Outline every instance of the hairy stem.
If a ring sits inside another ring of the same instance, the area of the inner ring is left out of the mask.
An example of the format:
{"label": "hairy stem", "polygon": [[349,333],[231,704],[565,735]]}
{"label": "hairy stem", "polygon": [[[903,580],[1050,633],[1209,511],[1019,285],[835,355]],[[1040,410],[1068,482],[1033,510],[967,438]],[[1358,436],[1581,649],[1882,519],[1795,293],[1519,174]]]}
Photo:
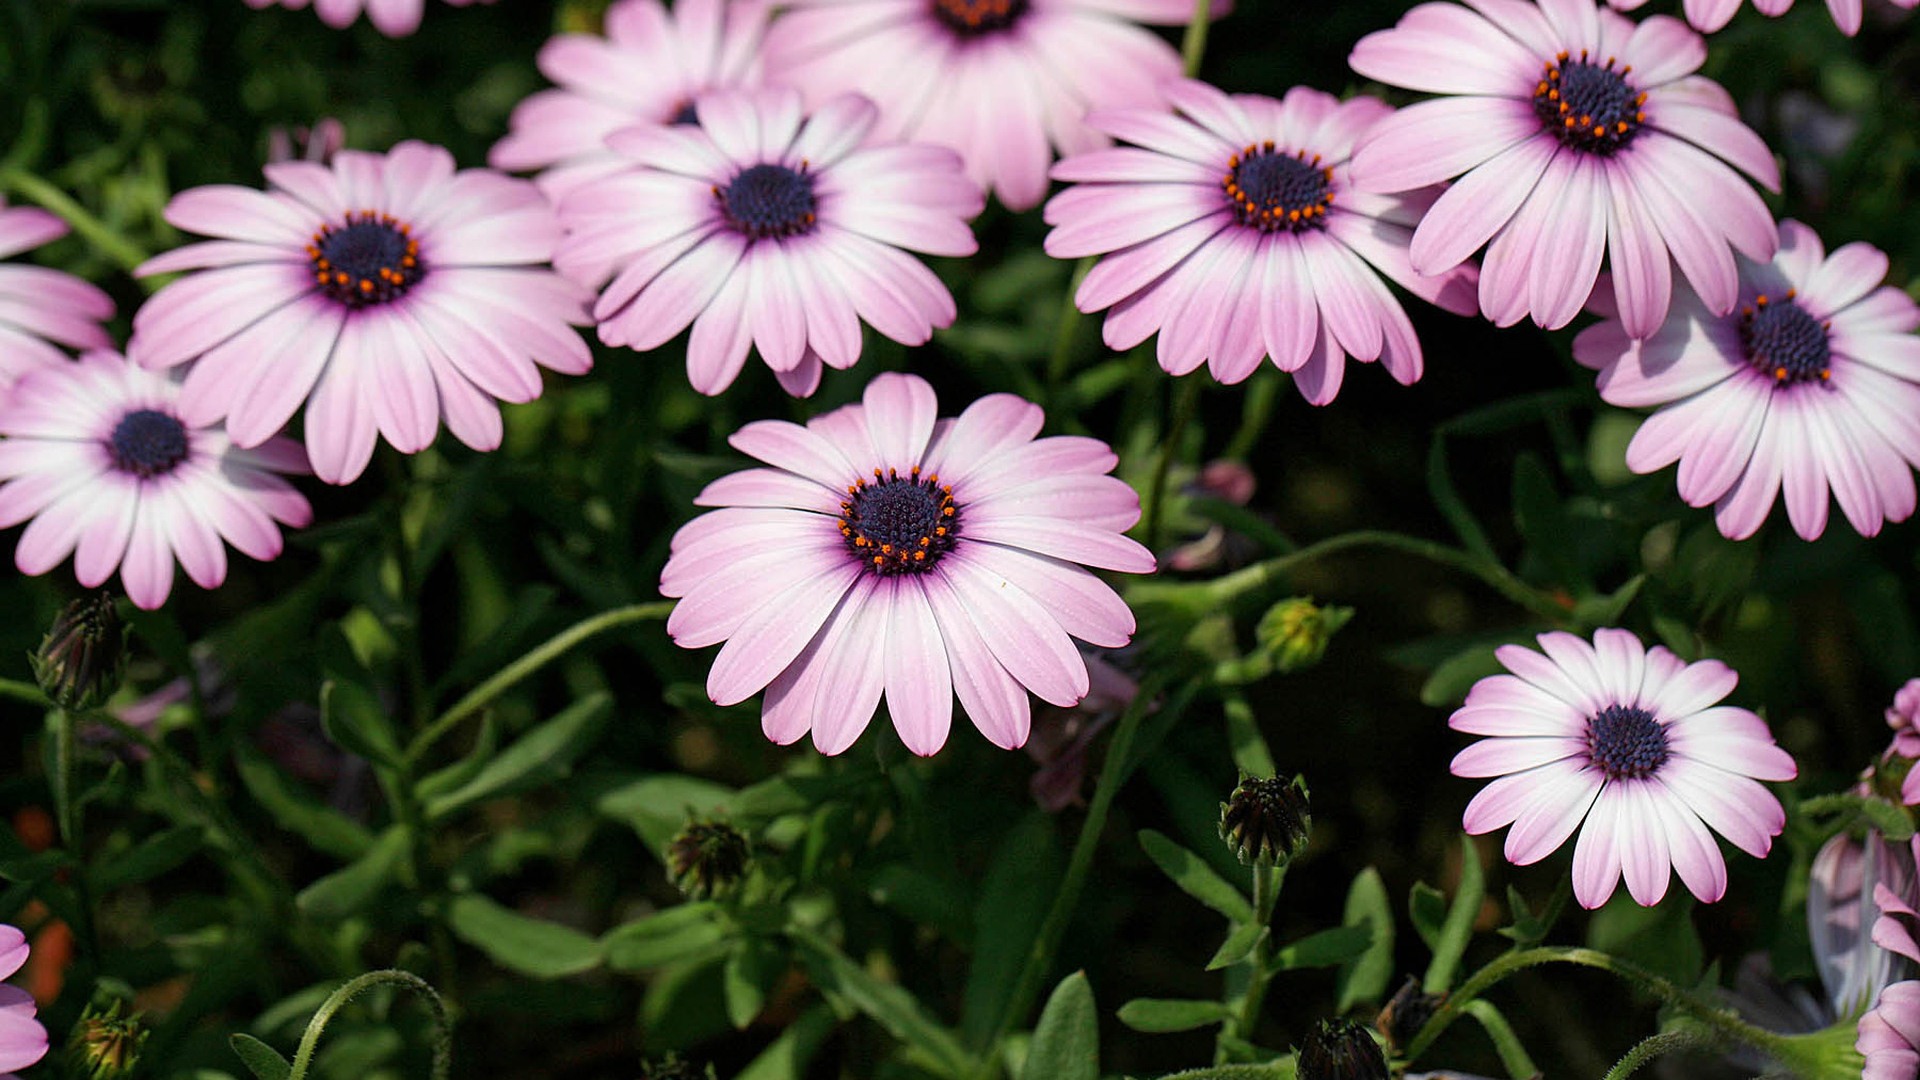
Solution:
{"label": "hairy stem", "polygon": [[1501,565],[1439,543],[1393,532],[1365,530],[1338,535],[1289,553],[1256,563],[1218,578],[1206,586],[1218,603],[1225,603],[1277,583],[1287,574],[1304,563],[1349,549],[1371,547],[1400,552],[1467,573],[1521,607],[1558,625],[1568,621],[1570,610],[1518,578]]}
{"label": "hairy stem", "polygon": [[432,1011],[436,1027],[434,1053],[431,1075],[432,1080],[449,1080],[451,1064],[452,1040],[451,1022],[443,1001],[431,985],[408,972],[392,969],[364,973],[344,984],[325,1000],[312,1017],[303,1035],[288,1075],[288,1080],[305,1080],[320,1038],[333,1016],[356,997],[377,986],[390,985],[413,991],[424,998]]}

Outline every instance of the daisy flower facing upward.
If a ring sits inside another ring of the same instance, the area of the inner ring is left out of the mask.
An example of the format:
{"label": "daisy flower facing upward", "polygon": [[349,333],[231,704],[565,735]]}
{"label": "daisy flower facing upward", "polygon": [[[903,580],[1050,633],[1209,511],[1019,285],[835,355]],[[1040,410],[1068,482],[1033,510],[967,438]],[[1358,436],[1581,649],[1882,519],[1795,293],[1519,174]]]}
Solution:
{"label": "daisy flower facing upward", "polygon": [[1473,0],[1472,9],[1443,1],[1418,5],[1393,28],[1363,37],[1349,58],[1354,71],[1392,85],[1449,96],[1401,109],[1368,132],[1353,156],[1353,181],[1365,191],[1407,192],[1460,176],[1424,215],[1411,241],[1411,264],[1422,273],[1439,273],[1487,246],[1479,284],[1482,313],[1503,327],[1528,316],[1547,329],[1567,325],[1587,302],[1605,260],[1623,323],[1633,337],[1649,337],[1666,317],[1674,262],[1714,314],[1734,308],[1737,280],[1732,249],[1764,261],[1775,252],[1775,226],[1764,204],[1734,168],[1776,191],[1778,168],[1762,140],[1740,122],[1731,97],[1716,83],[1693,74],[1707,55],[1703,40],[1675,19],[1657,15],[1637,25],[1590,0]]}
{"label": "daisy flower facing upward", "polygon": [[[69,274],[48,268],[17,264],[0,264],[0,394],[26,371],[42,365],[66,362],[67,356],[58,346],[84,349],[109,347],[111,340],[100,323],[114,315],[113,301],[98,288]],[[67,225],[50,213],[33,207],[7,207],[0,198],[0,260],[30,250],[67,234]]]}
{"label": "daisy flower facing upward", "polygon": [[584,181],[618,170],[623,160],[604,145],[608,134],[635,123],[692,123],[692,100],[709,89],[758,84],[760,67],[759,44],[766,20],[766,5],[756,0],[679,0],[670,13],[658,0],[619,0],[606,11],[604,37],[575,33],[558,35],[541,47],[537,66],[557,87],[530,95],[513,110],[510,133],[493,146],[488,159],[494,167],[513,171],[544,170],[535,180],[555,201]]}
{"label": "daisy flower facing upward", "polygon": [[[350,25],[364,11],[371,24],[381,33],[389,37],[409,36],[417,30],[423,18],[425,0],[245,0],[249,7],[259,10],[275,5],[295,10],[303,9],[311,5],[324,24],[335,29],[342,29]],[[494,0],[445,0],[455,6],[467,6],[474,3],[492,3]]]}
{"label": "daisy flower facing upward", "polygon": [[1627,464],[1637,472],[1651,473],[1679,461],[1678,492],[1693,507],[1713,505],[1720,532],[1736,540],[1754,535],[1782,493],[1793,529],[1806,540],[1819,537],[1827,525],[1830,489],[1851,526],[1863,535],[1876,535],[1884,521],[1904,521],[1917,505],[1912,466],[1920,463],[1920,341],[1920,306],[1898,289],[1883,285],[1888,256],[1864,243],[1847,244],[1828,256],[1811,228],[1789,220],[1780,226],[1780,252],[1769,264],[1742,263],[1737,310],[1720,315],[1684,292],[1657,333],[1637,343],[1607,303],[1595,305],[1609,320],[1584,330],[1573,343],[1576,360],[1598,371],[1601,396],[1613,405],[1659,409],[1643,423],[1627,449]]}
{"label": "daisy flower facing upward", "polygon": [[30,521],[17,543],[15,565],[26,575],[44,574],[72,555],[78,581],[89,589],[100,585],[118,568],[126,594],[141,608],[158,608],[170,593],[176,559],[195,583],[210,590],[223,583],[228,568],[224,542],[256,560],[272,560],[282,551],[281,526],[302,527],[311,522],[310,504],[279,474],[305,474],[308,466],[300,445],[286,438],[269,439],[250,449],[237,448],[220,428],[184,420],[177,381],[137,367],[112,352],[94,351],[71,363],[42,367],[24,377],[0,409],[0,528]]}
{"label": "daisy flower facing upward", "polygon": [[1757,780],[1784,781],[1797,775],[1793,759],[1775,745],[1764,721],[1745,709],[1717,705],[1737,684],[1737,674],[1716,660],[1686,663],[1661,646],[1648,650],[1627,630],[1600,629],[1590,643],[1563,631],[1539,635],[1541,653],[1516,645],[1501,646],[1496,655],[1510,673],[1481,679],[1448,722],[1453,729],[1488,737],[1460,751],[1450,767],[1457,777],[1497,777],[1467,805],[1465,831],[1477,835],[1511,825],[1504,848],[1509,861],[1522,866],[1542,860],[1580,829],[1573,860],[1573,895],[1587,909],[1605,904],[1624,874],[1629,893],[1640,905],[1653,906],[1666,894],[1672,869],[1695,896],[1708,903],[1722,897],[1727,883],[1726,866],[1709,828],[1753,856],[1764,857],[1786,820],[1780,802]]}
{"label": "daisy flower facing upward", "polygon": [[1086,277],[1074,299],[1083,312],[1111,308],[1103,330],[1108,347],[1124,352],[1158,331],[1158,359],[1165,371],[1182,376],[1206,362],[1217,380],[1234,384],[1250,376],[1265,356],[1293,375],[1302,394],[1315,405],[1332,401],[1341,386],[1347,356],[1380,363],[1403,385],[1420,378],[1424,358],[1413,327],[1381,275],[1458,314],[1473,313],[1475,268],[1469,264],[1426,278],[1414,272],[1406,254],[1413,228],[1431,197],[1373,196],[1354,190],[1346,165],[1355,139],[1392,109],[1374,99],[1339,100],[1319,91],[1296,87],[1281,101],[1250,95],[1229,96],[1201,82],[1183,81],[1162,87],[1180,115],[1147,109],[1089,115],[1088,125],[1131,145],[1068,157],[1053,168],[1054,177],[1077,183],[1048,202],[1046,251],[1059,258],[1105,255]]}
{"label": "daisy flower facing upward", "polygon": [[674,537],[660,588],[679,601],[668,621],[668,633],[684,648],[723,643],[706,684],[713,701],[730,706],[766,689],[762,728],[775,743],[790,744],[809,732],[821,753],[840,754],[863,732],[884,693],[895,729],[912,752],[932,755],[947,739],[954,696],[983,735],[1003,749],[1022,746],[1030,732],[1029,690],[1051,704],[1071,707],[1090,692],[1089,670],[1071,638],[1108,648],[1126,644],[1136,627],[1131,611],[1113,590],[1081,565],[1141,574],[1155,568],[1150,553],[1120,533],[1138,521],[1140,500],[1127,484],[1106,474],[1118,461],[1106,444],[1083,436],[1035,439],[1044,418],[1037,405],[1000,393],[976,401],[956,419],[938,419],[934,391],[919,377],[885,373],[868,384],[863,400],[798,425],[775,420],[751,423],[731,438],[732,446],[773,466],[735,473],[709,484],[695,502],[719,508],[684,525]]}
{"label": "daisy flower facing upward", "polygon": [[[1742,0],[1685,0],[1684,9],[1687,20],[1694,28],[1706,33],[1715,32],[1725,27],[1742,4]],[[1836,25],[1848,36],[1856,34],[1863,22],[1863,0],[1826,0],[1826,5]],[[1754,7],[1763,14],[1772,17],[1783,15],[1792,8],[1795,0],[1754,0]],[[1635,10],[1647,0],[1608,0],[1612,7],[1625,11]],[[1902,8],[1914,8],[1920,0],[1890,0]]]}
{"label": "daisy flower facing upward", "polygon": [[1102,146],[1103,138],[1081,122],[1088,110],[1157,106],[1157,85],[1181,75],[1180,57],[1168,42],[1133,22],[1182,25],[1193,16],[1193,0],[798,0],[772,27],[766,48],[769,79],[803,88],[815,104],[846,90],[867,94],[884,109],[880,131],[886,137],[938,143],[960,152],[970,175],[1011,210],[1024,211],[1042,202],[1055,149],[1066,155]]}
{"label": "daisy flower facing upward", "polygon": [[129,356],[152,369],[194,362],[180,393],[181,418],[196,428],[222,420],[237,446],[257,447],[278,432],[305,402],[305,439],[317,476],[330,483],[349,483],[364,471],[380,435],[405,454],[432,444],[442,419],[457,438],[477,450],[494,450],[503,436],[496,400],[525,403],[543,392],[538,365],[573,375],[590,370],[591,352],[569,324],[585,324],[587,293],[545,266],[559,239],[559,226],[547,201],[532,183],[480,169],[458,171],[447,150],[409,140],[385,155],[341,150],[329,166],[296,160],[267,165],[268,192],[224,184],[176,194],[165,215],[178,228],[219,238],[186,246],[144,263],[141,275],[198,270],[164,287],[136,312]]}
{"label": "daisy flower facing upward", "polygon": [[692,324],[687,347],[688,378],[700,393],[717,394],[733,382],[754,347],[790,394],[808,396],[817,388],[824,366],[845,369],[860,358],[862,321],[901,344],[920,345],[956,317],[955,302],[938,277],[902,250],[961,257],[978,249],[966,221],[981,211],[985,198],[950,150],[933,146],[868,143],[878,112],[857,94],[833,99],[807,118],[794,90],[715,91],[696,102],[697,125],[635,125],[607,139],[625,168],[574,188],[559,207],[568,235],[554,263],[574,279],[603,288],[593,312],[602,342],[644,351],[659,348]]}

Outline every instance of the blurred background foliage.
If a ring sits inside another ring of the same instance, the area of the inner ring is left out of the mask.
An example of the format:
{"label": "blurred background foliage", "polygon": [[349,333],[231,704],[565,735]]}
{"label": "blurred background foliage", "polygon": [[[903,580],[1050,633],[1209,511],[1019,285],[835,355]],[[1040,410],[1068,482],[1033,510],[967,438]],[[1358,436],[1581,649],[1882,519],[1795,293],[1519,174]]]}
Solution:
{"label": "blurred background foliage", "polygon": [[[410,460],[386,450],[366,479],[342,490],[307,484],[319,517],[272,565],[240,563],[218,593],[181,588],[167,611],[137,619],[132,697],[197,668],[201,692],[164,713],[155,732],[192,771],[189,785],[158,758],[99,748],[87,762],[86,850],[53,852],[38,711],[16,704],[0,803],[16,826],[0,846],[0,917],[38,930],[31,980],[57,1038],[93,993],[130,998],[156,1026],[145,1056],[156,1077],[242,1075],[227,1034],[245,1030],[285,1050],[332,985],[370,967],[401,966],[434,981],[459,1013],[455,1075],[630,1078],[671,1049],[734,1077],[920,1077],[942,1070],[898,1041],[931,1017],[970,1048],[991,1037],[1085,811],[1043,812],[1027,792],[1036,764],[961,729],[936,758],[914,760],[880,721],[840,760],[765,743],[753,705],[715,709],[701,692],[708,656],[674,649],[655,622],[621,627],[566,655],[402,768],[379,764],[383,725],[404,745],[422,723],[548,636],[596,612],[653,599],[668,540],[701,484],[738,464],[723,438],[748,419],[806,416],[853,399],[874,371],[905,367],[929,377],[950,414],[979,393],[1010,388],[1048,405],[1051,431],[1091,431],[1122,449],[1124,476],[1147,485],[1174,389],[1146,353],[1110,356],[1092,319],[1061,323],[1070,267],[1040,254],[1040,218],[992,209],[980,220],[981,255],[937,265],[960,299],[961,321],[912,354],[870,334],[861,366],[792,403],[757,366],[721,399],[688,389],[678,342],[647,357],[601,349],[595,372],[508,411],[504,449],[476,456],[448,439]],[[1881,708],[1920,664],[1913,522],[1863,541],[1839,523],[1811,545],[1774,520],[1754,542],[1731,544],[1674,496],[1672,472],[1636,478],[1622,464],[1633,418],[1601,405],[1561,335],[1417,311],[1428,375],[1411,389],[1362,367],[1331,408],[1306,407],[1270,368],[1240,388],[1209,387],[1176,449],[1168,547],[1218,526],[1233,535],[1213,573],[1355,529],[1391,529],[1451,545],[1512,572],[1542,602],[1523,608],[1471,577],[1406,555],[1360,549],[1308,561],[1222,614],[1137,586],[1143,639],[1122,666],[1179,675],[1249,651],[1264,606],[1293,593],[1355,610],[1319,665],[1249,682],[1243,696],[1282,773],[1304,773],[1315,797],[1312,850],[1290,874],[1274,928],[1284,941],[1346,920],[1350,881],[1375,866],[1401,919],[1392,982],[1425,962],[1401,900],[1422,879],[1453,892],[1462,874],[1458,814],[1475,787],[1444,768],[1462,742],[1443,721],[1498,645],[1549,626],[1623,624],[1688,656],[1720,655],[1743,674],[1735,702],[1760,709],[1801,764],[1804,791],[1838,789],[1882,746]],[[183,241],[159,216],[172,192],[215,181],[255,185],[272,136],[336,116],[356,148],[424,138],[479,166],[517,101],[543,84],[532,58],[550,32],[597,25],[596,0],[513,0],[458,10],[432,2],[421,34],[397,41],[231,0],[0,0],[0,190],[25,203],[38,178],[74,199],[126,243],[116,251],[76,234],[34,256],[102,284],[129,315],[143,294],[127,264]],[[1920,32],[1881,3],[1850,42],[1810,0],[1780,21],[1745,11],[1712,44],[1708,67],[1788,166],[1776,212],[1811,223],[1832,245],[1863,238],[1890,252],[1896,285],[1920,273]],[[1045,983],[1083,967],[1100,1006],[1104,1069],[1138,1076],[1211,1061],[1211,1033],[1141,1034],[1113,1016],[1128,998],[1218,998],[1214,923],[1161,877],[1134,835],[1157,829],[1236,881],[1243,875],[1212,830],[1237,774],[1221,695],[1197,696],[1113,807],[1085,894]],[[1810,854],[1798,820],[1769,862],[1735,857],[1726,901],[1568,916],[1555,940],[1603,944],[1689,983],[1768,947],[1781,975],[1811,973],[1790,867]],[[1226,89],[1277,94],[1296,83],[1358,93],[1344,59],[1354,40],[1400,16],[1405,0],[1246,0],[1214,30],[1202,75]],[[1654,1023],[1654,1008],[1596,974],[1520,975],[1509,1018],[1550,1076],[1595,1076]],[[331,1027],[315,1075],[366,1080],[425,1074],[425,1016],[378,992]],[[755,870],[732,902],[682,902],[660,855],[688,813],[718,811],[755,840]],[[1254,1041],[1282,1049],[1339,1005],[1334,972],[1288,972],[1271,991]],[[65,568],[43,579],[0,579],[0,656],[22,657],[73,586]],[[1539,907],[1566,873],[1564,856],[1521,870],[1500,860],[1497,835],[1478,844],[1488,871],[1479,931],[1510,922],[1509,884]],[[1244,508],[1191,485],[1200,464],[1225,455],[1244,461],[1256,484]],[[1457,1027],[1434,1059],[1491,1074],[1502,1066],[1482,1037]],[[1063,379],[1046,362],[1063,332],[1074,352]],[[321,683],[331,682],[329,739],[320,722]],[[1487,933],[1468,960],[1505,944]]]}

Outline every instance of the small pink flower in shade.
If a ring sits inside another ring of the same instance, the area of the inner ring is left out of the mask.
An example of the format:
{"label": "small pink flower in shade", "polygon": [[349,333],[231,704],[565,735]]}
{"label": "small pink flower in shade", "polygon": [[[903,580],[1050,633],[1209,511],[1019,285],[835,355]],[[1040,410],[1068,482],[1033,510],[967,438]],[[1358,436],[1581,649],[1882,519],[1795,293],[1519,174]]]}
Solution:
{"label": "small pink flower in shade", "polygon": [[1675,262],[1711,312],[1724,314],[1735,307],[1737,284],[1733,248],[1759,261],[1773,257],[1775,224],[1761,199],[1733,168],[1777,191],[1778,167],[1763,141],[1740,121],[1731,97],[1717,83],[1692,74],[1707,56],[1703,40],[1677,20],[1658,15],[1636,24],[1590,0],[1472,0],[1472,9],[1453,3],[1424,3],[1410,10],[1395,27],[1363,37],[1349,57],[1354,71],[1386,83],[1447,96],[1403,108],[1370,130],[1354,153],[1353,182],[1365,191],[1414,191],[1459,176],[1422,218],[1410,245],[1411,264],[1422,273],[1439,273],[1487,246],[1478,287],[1482,314],[1503,327],[1528,316],[1548,329],[1567,325],[1588,301],[1604,261],[1611,269],[1616,305],[1631,336],[1648,337],[1666,320]]}
{"label": "small pink flower in shade", "polygon": [[818,387],[824,366],[846,369],[860,359],[863,321],[902,345],[921,345],[957,314],[951,294],[928,268],[901,249],[946,256],[969,256],[978,246],[966,221],[982,209],[984,197],[945,147],[868,142],[878,112],[858,95],[840,96],[805,117],[797,91],[715,91],[696,102],[697,125],[635,125],[607,139],[626,167],[574,189],[560,205],[568,235],[554,264],[574,279],[603,288],[593,311],[603,343],[646,351],[662,346],[692,324],[686,356],[690,382],[702,394],[718,394],[733,382],[754,347],[790,394],[807,397]]}
{"label": "small pink flower in shade", "polygon": [[1511,824],[1504,851],[1515,865],[1530,865],[1562,846],[1578,826],[1573,862],[1574,897],[1587,909],[1604,905],[1623,876],[1635,902],[1650,907],[1666,895],[1672,869],[1695,896],[1710,903],[1723,896],[1728,878],[1713,832],[1755,857],[1765,857],[1786,820],[1781,804],[1758,780],[1787,780],[1797,775],[1794,760],[1774,743],[1765,722],[1748,710],[1716,704],[1734,689],[1738,675],[1716,660],[1686,663],[1660,645],[1649,650],[1629,631],[1601,628],[1590,642],[1564,632],[1544,633],[1536,639],[1545,654],[1512,644],[1496,651],[1509,673],[1480,679],[1448,723],[1456,730],[1489,737],[1462,750],[1451,765],[1457,777],[1497,777],[1472,799],[1464,814],[1465,831],[1479,835]]}
{"label": "small pink flower in shade", "polygon": [[1124,646],[1135,629],[1134,617],[1112,588],[1081,565],[1132,573],[1151,572],[1155,562],[1143,547],[1122,535],[1141,515],[1136,492],[1109,473],[1118,460],[1105,443],[1082,437],[1035,438],[1044,420],[1039,407],[1006,393],[981,398],[954,419],[938,419],[935,392],[919,377],[889,373],[874,378],[860,402],[797,425],[779,420],[750,423],[729,440],[735,448],[773,466],[734,473],[710,484],[695,501],[719,509],[688,522],[673,538],[660,589],[679,601],[666,626],[676,643],[690,649],[723,643],[706,685],[716,704],[734,705],[766,689],[762,729],[776,744],[792,744],[810,731],[821,753],[840,754],[865,730],[883,694],[900,739],[916,754],[933,754],[946,742],[955,696],[976,727],[995,745],[1011,749],[1027,742],[1031,721],[1028,691],[1057,706],[1073,706],[1090,694],[1089,668],[1071,639],[1103,647]]}
{"label": "small pink flower in shade", "polygon": [[235,446],[220,428],[185,420],[177,381],[134,365],[112,352],[93,350],[76,362],[40,368],[24,377],[0,409],[0,529],[32,520],[19,538],[15,562],[28,575],[46,574],[72,554],[78,581],[89,589],[100,585],[118,568],[126,594],[141,608],[158,608],[170,593],[176,559],[198,586],[212,590],[224,581],[228,567],[224,542],[254,559],[269,561],[282,552],[281,526],[305,527],[312,519],[309,503],[280,474],[306,474],[308,461],[299,444],[285,438],[272,438],[248,450]]}
{"label": "small pink flower in shade", "polygon": [[1920,677],[1909,680],[1897,691],[1892,704],[1884,713],[1886,723],[1893,731],[1893,749],[1904,756],[1912,758],[1920,758]]}
{"label": "small pink flower in shade", "polygon": [[1083,312],[1111,309],[1103,329],[1108,347],[1124,352],[1158,331],[1157,357],[1164,371],[1183,376],[1205,363],[1220,382],[1239,383],[1269,357],[1314,405],[1331,402],[1342,384],[1348,354],[1363,362],[1379,361],[1396,381],[1410,385],[1423,373],[1423,355],[1413,327],[1381,275],[1456,313],[1473,314],[1475,268],[1468,264],[1425,278],[1408,263],[1407,246],[1431,194],[1398,197],[1362,194],[1350,182],[1348,162],[1355,140],[1393,109],[1369,97],[1343,102],[1320,91],[1295,87],[1281,101],[1252,95],[1229,95],[1191,79],[1162,87],[1179,116],[1152,109],[1094,113],[1086,121],[1098,131],[1134,145],[1070,156],[1054,167],[1054,177],[1077,183],[1048,202],[1046,251],[1059,258],[1105,255],[1084,280],[1074,300]]}
{"label": "small pink flower in shade", "polygon": [[[1742,4],[1742,0],[1685,0],[1684,10],[1688,23],[1703,33],[1715,32],[1725,27]],[[1826,5],[1836,25],[1848,36],[1856,34],[1860,28],[1863,16],[1863,0],[1826,0]],[[1776,18],[1793,8],[1794,0],[1754,0],[1754,7],[1764,15]],[[1648,0],[1608,0],[1611,6],[1622,11],[1636,10]],[[1890,0],[1902,8],[1914,8],[1920,0]]]}
{"label": "small pink flower in shade", "polygon": [[1678,492],[1693,507],[1713,506],[1720,532],[1736,540],[1755,534],[1782,493],[1794,532],[1811,541],[1827,527],[1830,489],[1852,527],[1868,537],[1913,513],[1917,499],[1911,467],[1920,459],[1920,340],[1920,306],[1898,289],[1883,286],[1888,256],[1864,243],[1848,244],[1827,256],[1813,230],[1789,220],[1780,226],[1780,250],[1771,262],[1741,266],[1738,309],[1719,315],[1684,291],[1658,332],[1637,343],[1606,297],[1596,296],[1595,308],[1608,319],[1583,331],[1573,343],[1576,360],[1599,371],[1600,396],[1612,405],[1656,408],[1627,447],[1626,463],[1636,472],[1651,473],[1679,461]]}
{"label": "small pink flower in shade", "polygon": [[[34,1065],[47,1053],[50,1038],[37,1017],[37,1007],[33,998],[26,990],[11,984],[0,983],[0,1070],[8,1071],[0,1080],[15,1080],[11,1071]],[[0,923],[0,979],[11,977],[25,964],[31,951],[24,934],[15,927]]]}
{"label": "small pink flower in shade", "polygon": [[773,26],[766,47],[770,80],[803,88],[815,104],[844,91],[860,91],[880,103],[882,136],[938,143],[960,152],[970,175],[1012,211],[1031,209],[1044,199],[1055,148],[1064,156],[1104,146],[1103,136],[1082,122],[1089,110],[1157,107],[1157,85],[1181,75],[1181,58],[1163,38],[1134,23],[1184,24],[1193,16],[1193,0],[798,0]]}
{"label": "small pink flower in shade", "polygon": [[[101,290],[69,274],[48,268],[19,264],[0,264],[0,393],[31,368],[64,362],[69,358],[58,346],[80,349],[109,347],[112,341],[100,323],[114,315],[114,302]],[[65,235],[69,229],[60,219],[43,210],[29,207],[7,207],[0,197],[0,260],[19,254]]]}
{"label": "small pink flower in shade", "polygon": [[1911,1080],[1920,1074],[1920,981],[1909,980],[1893,984],[1882,991],[1874,1009],[1863,1016],[1858,1023],[1855,1048],[1865,1059],[1861,1080]]}
{"label": "small pink flower in shade", "polygon": [[680,0],[670,12],[657,0],[618,0],[605,14],[605,37],[576,33],[557,35],[542,47],[537,59],[541,71],[558,86],[531,95],[514,108],[510,133],[492,147],[489,160],[494,167],[514,171],[544,170],[534,179],[555,202],[584,182],[619,171],[625,160],[606,147],[605,139],[619,129],[639,123],[692,123],[692,100],[710,89],[758,86],[761,65],[759,47],[768,8],[758,0]]}
{"label": "small pink flower in shade", "polygon": [[[300,11],[311,4],[323,23],[334,29],[342,29],[353,23],[364,11],[368,19],[379,32],[389,37],[402,37],[410,35],[418,29],[422,20],[426,0],[246,0],[247,5],[256,10],[277,6]],[[492,3],[494,0],[445,0],[450,4],[463,7],[475,3]]]}
{"label": "small pink flower in shade", "polygon": [[305,402],[304,438],[317,476],[330,483],[347,483],[362,474],[381,435],[402,453],[414,453],[433,443],[443,417],[454,436],[478,451],[499,447],[503,427],[496,401],[526,402],[542,394],[541,366],[572,375],[591,369],[591,353],[570,324],[585,324],[588,293],[545,266],[561,236],[552,208],[533,184],[484,169],[456,170],[449,152],[409,140],[385,155],[341,150],[330,166],[300,160],[266,165],[267,192],[227,184],[196,188],[174,196],[166,220],[185,230],[217,238],[152,258],[136,272],[146,275],[198,269],[163,288],[136,313],[129,356],[150,369],[193,362],[180,393],[181,417],[195,428],[223,420],[236,446],[256,447],[275,435]]}

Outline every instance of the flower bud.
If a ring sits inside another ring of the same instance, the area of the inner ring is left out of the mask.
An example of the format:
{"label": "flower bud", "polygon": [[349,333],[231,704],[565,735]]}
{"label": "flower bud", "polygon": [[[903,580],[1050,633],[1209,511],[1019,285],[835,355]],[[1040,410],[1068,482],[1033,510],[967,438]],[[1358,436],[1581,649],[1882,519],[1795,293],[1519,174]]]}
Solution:
{"label": "flower bud", "polygon": [[1297,776],[1290,781],[1273,778],[1243,778],[1228,801],[1222,804],[1218,831],[1243,865],[1283,866],[1301,854],[1307,846],[1311,834],[1310,804],[1304,779]]}
{"label": "flower bud", "polygon": [[1361,1025],[1346,1019],[1322,1020],[1297,1054],[1297,1080],[1387,1080],[1388,1072],[1385,1056],[1377,1042]]}
{"label": "flower bud", "polygon": [[102,590],[70,602],[60,610],[37,651],[28,657],[40,688],[55,705],[70,711],[83,711],[102,704],[119,688],[124,675],[126,660],[126,630],[110,594]]}
{"label": "flower bud", "polygon": [[1352,608],[1318,607],[1311,598],[1294,597],[1280,602],[1268,610],[1256,626],[1256,638],[1262,648],[1272,655],[1277,671],[1286,673],[1312,666],[1322,658],[1333,636],[1353,615]]}
{"label": "flower bud", "polygon": [[1424,993],[1418,980],[1409,975],[1377,1016],[1375,1026],[1390,1047],[1404,1049],[1435,1012],[1443,1000],[1443,996]]}
{"label": "flower bud", "polygon": [[671,879],[688,899],[702,900],[727,894],[745,877],[751,852],[748,839],[730,824],[718,821],[691,821],[667,844],[666,861]]}
{"label": "flower bud", "polygon": [[73,1029],[68,1046],[75,1075],[91,1080],[122,1080],[133,1075],[138,1067],[140,1051],[150,1033],[141,1022],[138,1014],[121,1017],[120,1002],[116,1001],[105,1011],[89,1006]]}

